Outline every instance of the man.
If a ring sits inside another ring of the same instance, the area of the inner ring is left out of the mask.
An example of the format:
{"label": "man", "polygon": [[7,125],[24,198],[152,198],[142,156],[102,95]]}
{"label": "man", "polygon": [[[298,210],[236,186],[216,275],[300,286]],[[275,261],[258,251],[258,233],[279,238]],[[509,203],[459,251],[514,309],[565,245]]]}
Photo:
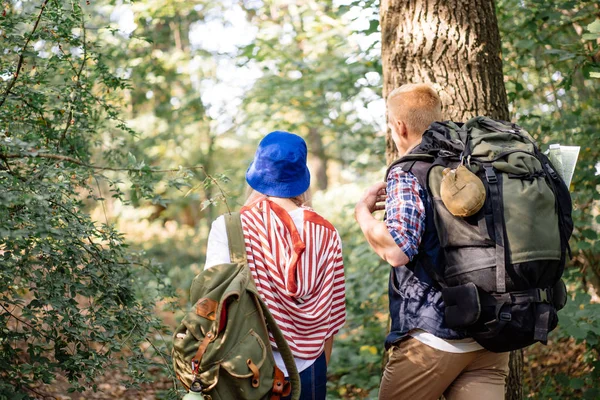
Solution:
{"label": "man", "polygon": [[[447,400],[503,399],[505,382],[508,371],[508,353],[493,353],[486,350],[464,333],[448,328],[444,321],[444,306],[440,292],[423,267],[423,255],[427,255],[436,266],[440,247],[434,223],[431,199],[412,173],[403,171],[398,164],[390,171],[387,181],[376,184],[367,190],[355,208],[355,216],[369,244],[378,255],[392,266],[389,285],[389,302],[392,325],[385,344],[390,355],[384,371],[379,394],[379,400],[405,399],[436,400],[443,394]],[[441,102],[433,88],[425,84],[409,84],[393,90],[387,98],[388,118],[393,140],[401,157],[407,154],[421,142],[422,134],[433,121],[442,121]],[[385,209],[387,217],[385,222],[377,220],[371,213]]]}

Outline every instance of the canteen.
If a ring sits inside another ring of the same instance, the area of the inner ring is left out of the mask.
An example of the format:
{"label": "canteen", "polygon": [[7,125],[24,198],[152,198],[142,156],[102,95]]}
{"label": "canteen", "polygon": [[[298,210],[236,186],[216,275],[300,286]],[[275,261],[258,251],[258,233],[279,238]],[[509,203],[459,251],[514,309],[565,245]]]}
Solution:
{"label": "canteen", "polygon": [[481,179],[472,172],[464,165],[460,164],[456,169],[447,168],[442,171],[443,176],[440,189],[440,194],[442,201],[446,207],[454,216],[461,217],[468,217],[474,215],[483,207],[486,196],[486,191]]}

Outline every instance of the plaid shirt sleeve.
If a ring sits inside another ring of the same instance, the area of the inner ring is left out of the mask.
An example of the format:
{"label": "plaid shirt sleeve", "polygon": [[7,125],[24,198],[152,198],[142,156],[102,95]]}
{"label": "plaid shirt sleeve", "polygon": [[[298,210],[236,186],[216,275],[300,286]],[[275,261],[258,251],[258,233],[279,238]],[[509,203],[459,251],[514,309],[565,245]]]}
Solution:
{"label": "plaid shirt sleeve", "polygon": [[386,215],[386,223],[388,230],[397,244],[411,261],[418,252],[418,250],[424,230],[425,222],[425,209],[423,200],[425,193],[415,176],[411,173],[404,172],[399,165],[390,172],[387,182]]}

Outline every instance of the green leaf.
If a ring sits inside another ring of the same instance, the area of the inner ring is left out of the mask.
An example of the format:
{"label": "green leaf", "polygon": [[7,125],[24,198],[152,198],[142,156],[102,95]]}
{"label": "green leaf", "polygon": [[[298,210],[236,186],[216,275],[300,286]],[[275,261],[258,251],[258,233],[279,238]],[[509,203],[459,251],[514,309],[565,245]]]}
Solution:
{"label": "green leaf", "polygon": [[582,340],[586,339],[588,332],[588,331],[576,325],[572,326],[570,326],[565,329],[569,336],[570,336],[577,340]]}
{"label": "green leaf", "polygon": [[584,387],[584,380],[579,378],[574,378],[569,381],[569,385],[572,389],[577,390],[578,390]]}
{"label": "green leaf", "polygon": [[591,244],[588,242],[582,241],[577,243],[579,249],[584,250],[589,250],[591,248]]}
{"label": "green leaf", "polygon": [[596,240],[598,236],[598,234],[595,230],[591,229],[584,229],[586,230],[582,231],[582,235],[587,239],[594,240]]}
{"label": "green leaf", "polygon": [[593,33],[600,33],[600,19],[596,19],[594,22],[588,25],[587,26],[587,30]]}
{"label": "green leaf", "polygon": [[522,39],[515,43],[515,47],[520,48],[527,49],[531,49],[536,45],[535,41],[534,41],[530,39]]}
{"label": "green leaf", "polygon": [[598,40],[596,39],[600,38],[600,33],[586,33],[582,35],[582,38],[585,40]]}
{"label": "green leaf", "polygon": [[379,20],[377,19],[375,19],[370,21],[368,30],[364,33],[369,34],[374,33],[378,31],[379,25]]}

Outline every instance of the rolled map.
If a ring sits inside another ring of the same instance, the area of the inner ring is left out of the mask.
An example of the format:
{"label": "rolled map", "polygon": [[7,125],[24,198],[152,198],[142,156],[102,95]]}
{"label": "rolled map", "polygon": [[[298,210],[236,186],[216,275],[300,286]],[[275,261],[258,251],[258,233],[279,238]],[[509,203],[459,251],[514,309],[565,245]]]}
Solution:
{"label": "rolled map", "polygon": [[567,186],[570,187],[571,182],[580,150],[580,146],[564,146],[560,146],[561,153],[563,173],[563,178]]}

